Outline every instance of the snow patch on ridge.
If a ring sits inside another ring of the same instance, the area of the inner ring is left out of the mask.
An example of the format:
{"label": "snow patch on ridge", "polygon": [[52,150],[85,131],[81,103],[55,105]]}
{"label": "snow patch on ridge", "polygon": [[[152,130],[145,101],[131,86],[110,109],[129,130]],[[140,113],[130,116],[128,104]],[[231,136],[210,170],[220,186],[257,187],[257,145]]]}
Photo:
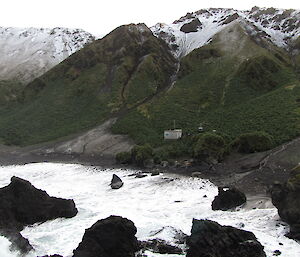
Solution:
{"label": "snow patch on ridge", "polygon": [[80,49],[86,44],[93,41],[94,37],[89,33],[79,29],[55,28],[26,28],[0,27],[0,54],[1,58],[0,67],[0,80],[14,79],[21,80],[26,83],[39,76],[72,54]]}
{"label": "snow patch on ridge", "polygon": [[[152,27],[151,29],[154,35],[161,38],[169,44],[175,57],[180,58],[188,54],[195,49],[209,43],[211,38],[230,24],[235,20],[240,21],[242,26],[247,26],[253,30],[255,27],[263,34],[261,35],[280,47],[289,49],[289,43],[298,38],[300,34],[300,11],[296,10],[286,10],[270,8],[254,8],[250,11],[242,11],[231,9],[223,9],[211,8],[209,9],[204,9],[196,12],[190,13],[171,24],[165,24],[159,23]],[[197,18],[202,24],[197,32],[184,33],[180,29],[183,25],[188,23]]]}
{"label": "snow patch on ridge", "polygon": [[[229,15],[234,13],[234,11],[225,9],[220,12],[212,13],[209,15],[199,15],[193,16],[187,20],[175,22],[171,24],[164,24],[160,23],[151,28],[153,34],[165,40],[170,45],[178,45],[177,49],[174,49],[174,55],[179,58],[184,56],[188,54],[193,50],[202,46],[209,42],[212,37],[217,33],[223,29],[226,26],[214,21],[221,20],[225,15]],[[179,30],[183,25],[193,20],[194,18],[198,18],[202,24],[201,28],[197,32],[185,33]]]}

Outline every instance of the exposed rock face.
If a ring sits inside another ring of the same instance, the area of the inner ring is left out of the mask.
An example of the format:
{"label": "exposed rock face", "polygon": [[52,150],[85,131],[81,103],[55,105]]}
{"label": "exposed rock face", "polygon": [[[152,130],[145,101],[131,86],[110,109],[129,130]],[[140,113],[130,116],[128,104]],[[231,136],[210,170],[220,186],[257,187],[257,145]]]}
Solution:
{"label": "exposed rock face", "polygon": [[183,25],[180,29],[180,31],[187,33],[193,32],[197,32],[199,28],[200,28],[202,24],[198,18],[197,18],[195,19],[194,19],[190,22]]}
{"label": "exposed rock face", "polygon": [[236,13],[235,13],[231,15],[226,18],[222,24],[222,25],[231,23],[233,21],[239,18],[240,16]]}
{"label": "exposed rock face", "polygon": [[244,193],[240,191],[235,188],[228,188],[224,190],[224,188],[220,187],[218,189],[218,194],[215,198],[212,203],[212,209],[215,210],[227,210],[241,205],[245,203],[246,201],[246,197]]}
{"label": "exposed rock face", "polygon": [[56,152],[66,154],[71,154],[69,153],[84,155],[84,154],[91,155],[98,155],[100,154],[104,156],[115,156],[117,153],[125,151],[125,152],[130,151],[134,143],[128,136],[122,135],[116,135],[111,132],[111,127],[116,121],[115,117],[108,120],[102,124],[86,132],[79,136],[64,142],[59,142],[53,146],[49,148],[44,150],[45,153],[50,152]]}
{"label": "exposed rock face", "polygon": [[107,218],[97,221],[93,226],[86,230],[81,243],[79,245],[73,252],[75,257],[118,257],[134,257],[137,250],[138,252],[138,241],[135,235],[137,230],[133,222],[125,218],[117,216],[111,216]]}
{"label": "exposed rock face", "polygon": [[290,238],[300,240],[300,178],[300,168],[299,171],[295,170],[291,173],[291,177],[287,183],[283,184],[274,184],[271,190],[272,204],[278,209],[278,213],[282,220],[286,222],[290,225],[290,232],[286,235]]}
{"label": "exposed rock face", "polygon": [[74,201],[49,196],[46,192],[35,188],[30,182],[17,177],[12,177],[9,185],[0,189],[0,233],[7,237],[13,244],[13,246],[22,252],[27,252],[32,249],[27,239],[23,238],[19,232],[24,226],[33,224],[37,222],[42,222],[60,217],[64,217],[69,218],[75,216],[77,212]]}
{"label": "exposed rock face", "polygon": [[222,226],[215,222],[207,220],[198,220],[194,219],[192,227],[191,236],[187,240],[187,244],[189,247],[186,257],[233,257],[231,256],[240,257],[265,257],[266,255],[263,250],[263,246],[259,243],[253,233],[246,231],[234,228],[230,226]]}
{"label": "exposed rock face", "polygon": [[122,181],[117,175],[113,174],[113,175],[110,186],[111,186],[112,189],[118,189],[122,187],[124,183]]}

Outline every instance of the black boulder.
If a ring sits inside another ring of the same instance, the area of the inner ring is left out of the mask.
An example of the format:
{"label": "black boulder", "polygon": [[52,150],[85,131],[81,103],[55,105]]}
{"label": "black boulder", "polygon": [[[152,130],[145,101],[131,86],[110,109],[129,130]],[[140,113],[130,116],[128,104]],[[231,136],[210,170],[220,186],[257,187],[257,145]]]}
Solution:
{"label": "black boulder", "polygon": [[122,187],[124,183],[122,181],[117,175],[113,174],[113,175],[110,185],[112,189],[118,189]]}
{"label": "black boulder", "polygon": [[270,191],[273,205],[278,209],[278,213],[282,220],[286,222],[290,225],[290,232],[286,235],[290,238],[300,240],[300,165],[299,168],[293,170],[289,179],[286,183],[283,184],[277,183],[273,185]]}
{"label": "black boulder", "polygon": [[141,242],[141,248],[145,250],[149,250],[152,252],[163,254],[182,254],[182,249],[177,246],[171,245],[166,242],[166,241],[159,239],[152,239],[152,240]]}
{"label": "black boulder", "polygon": [[246,202],[246,197],[244,193],[235,188],[225,188],[219,187],[218,190],[218,194],[215,198],[212,203],[212,209],[215,210],[228,210],[234,208],[243,204]]}
{"label": "black boulder", "polygon": [[93,225],[85,231],[82,241],[77,248],[73,251],[74,257],[134,257],[136,252],[139,248],[138,240],[135,236],[137,230],[133,222],[125,218],[118,216],[111,216],[109,217],[98,221]]}
{"label": "black boulder", "polygon": [[46,192],[36,188],[28,181],[17,177],[12,177],[9,185],[0,189],[0,234],[4,235],[13,243],[13,247],[15,247],[23,253],[32,249],[27,239],[23,238],[19,232],[27,225],[31,225],[38,222],[43,222],[61,217],[71,218],[77,214],[77,210],[74,201],[49,196]]}
{"label": "black boulder", "polygon": [[189,248],[187,251],[187,257],[256,257],[265,257],[266,255],[263,250],[263,246],[258,242],[254,234],[250,232],[242,230],[229,226],[222,226],[215,222],[208,220],[198,220],[194,219],[192,227],[191,236],[187,238],[187,244]]}

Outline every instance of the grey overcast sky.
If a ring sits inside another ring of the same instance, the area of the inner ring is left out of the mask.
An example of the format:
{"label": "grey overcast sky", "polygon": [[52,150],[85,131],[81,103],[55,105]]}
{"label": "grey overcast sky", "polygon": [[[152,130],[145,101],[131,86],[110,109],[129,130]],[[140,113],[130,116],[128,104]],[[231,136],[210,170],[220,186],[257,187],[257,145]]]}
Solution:
{"label": "grey overcast sky", "polygon": [[5,27],[61,27],[80,28],[97,35],[103,35],[108,33],[116,27],[124,24],[144,22],[150,27],[158,22],[170,23],[184,15],[188,12],[196,11],[203,8],[216,7],[222,7],[246,10],[254,6],[265,7],[273,7],[289,9],[300,9],[300,0],[217,0],[206,1],[196,0],[149,0],[145,1],[141,0],[108,0],[104,1],[98,0],[0,0],[1,5],[0,20],[0,26]]}

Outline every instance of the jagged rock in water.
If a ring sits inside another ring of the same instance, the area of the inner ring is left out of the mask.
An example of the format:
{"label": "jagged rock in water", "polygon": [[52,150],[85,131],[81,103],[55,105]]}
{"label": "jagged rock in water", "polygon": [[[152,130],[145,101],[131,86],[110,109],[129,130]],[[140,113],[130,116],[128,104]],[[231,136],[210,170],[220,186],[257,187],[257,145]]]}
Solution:
{"label": "jagged rock in water", "polygon": [[0,235],[5,236],[11,243],[11,250],[16,250],[20,252],[22,254],[26,254],[32,250],[34,249],[27,239],[22,236],[20,232],[15,229],[6,229],[0,231]]}
{"label": "jagged rock in water", "polygon": [[168,241],[171,242],[175,243],[176,245],[185,244],[187,236],[187,235],[182,232],[182,231],[171,226],[165,226],[160,229],[156,231],[152,231],[151,233],[151,237],[156,237],[155,239],[161,238],[162,237],[160,236],[165,237],[164,235],[168,235]]}
{"label": "jagged rock in water", "polygon": [[147,174],[142,173],[138,173],[135,177],[136,178],[142,178],[147,177]]}
{"label": "jagged rock in water", "polygon": [[78,211],[73,200],[68,200],[49,196],[46,192],[36,188],[28,181],[22,179],[15,176],[11,178],[11,183],[7,186],[0,189],[0,233],[7,237],[12,242],[13,247],[24,253],[30,251],[32,248],[27,239],[23,238],[19,232],[27,225],[31,225],[37,222],[43,222],[57,218],[62,217],[70,218],[76,215]]}
{"label": "jagged rock in water", "polygon": [[117,175],[113,174],[113,175],[110,186],[111,186],[112,189],[118,189],[122,187],[124,183],[122,181]]}
{"label": "jagged rock in water", "polygon": [[291,172],[291,175],[287,183],[281,184],[278,183],[274,184],[270,191],[271,192],[272,202],[274,206],[278,209],[278,213],[282,220],[286,222],[290,225],[290,232],[286,235],[290,238],[300,240],[300,166]]}
{"label": "jagged rock in water", "polygon": [[73,252],[73,257],[99,257],[97,256],[106,257],[134,257],[136,252],[139,248],[138,240],[135,236],[137,229],[132,221],[122,217],[118,216],[112,216],[98,221],[93,225],[85,231],[82,241],[79,245]]}
{"label": "jagged rock in water", "polygon": [[68,200],[49,196],[45,191],[35,188],[30,182],[14,176],[11,179],[11,183],[7,186],[0,189],[0,228],[17,228],[21,229],[26,225],[30,225],[38,222],[42,222],[61,217],[72,218],[78,213],[73,200]]}
{"label": "jagged rock in water", "polygon": [[187,238],[187,244],[189,248],[187,252],[187,257],[230,257],[267,257],[263,249],[264,248],[257,240],[257,239],[253,233],[235,228],[230,226],[222,226],[216,222],[208,220],[198,220],[194,219],[191,232],[191,236]]}
{"label": "jagged rock in water", "polygon": [[241,205],[245,203],[246,201],[246,197],[244,193],[235,188],[227,188],[219,187],[218,190],[218,194],[215,198],[212,203],[212,209],[215,210],[228,210]]}
{"label": "jagged rock in water", "polygon": [[166,241],[159,239],[152,239],[152,240],[141,242],[141,247],[146,250],[149,250],[156,253],[165,254],[182,254],[182,249],[176,246],[171,245],[166,242]]}
{"label": "jagged rock in water", "polygon": [[193,32],[197,32],[199,28],[201,28],[202,23],[200,21],[197,17],[196,19],[195,19],[190,22],[183,25],[180,29],[180,31],[187,33]]}
{"label": "jagged rock in water", "polygon": [[274,256],[278,256],[281,255],[281,251],[279,250],[275,250],[273,253]]}

